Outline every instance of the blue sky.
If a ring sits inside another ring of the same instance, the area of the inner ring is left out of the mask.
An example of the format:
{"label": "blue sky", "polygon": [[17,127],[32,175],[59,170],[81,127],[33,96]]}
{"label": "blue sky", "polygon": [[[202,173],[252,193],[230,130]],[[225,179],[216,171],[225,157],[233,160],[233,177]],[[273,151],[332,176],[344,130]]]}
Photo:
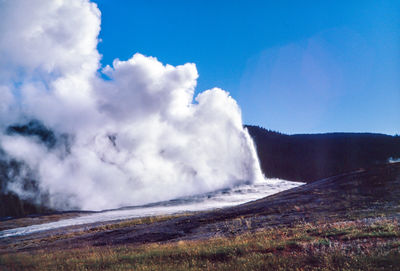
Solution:
{"label": "blue sky", "polygon": [[242,110],[244,122],[287,133],[348,132],[376,132],[392,134],[400,134],[400,1],[203,1],[188,0],[148,1],[96,0],[102,14],[101,42],[98,47],[103,56],[102,65],[111,64],[114,58],[127,59],[137,52],[150,56],[154,56],[164,63],[176,65],[192,62],[196,63],[199,73],[197,92],[217,86],[226,90],[237,100]]}

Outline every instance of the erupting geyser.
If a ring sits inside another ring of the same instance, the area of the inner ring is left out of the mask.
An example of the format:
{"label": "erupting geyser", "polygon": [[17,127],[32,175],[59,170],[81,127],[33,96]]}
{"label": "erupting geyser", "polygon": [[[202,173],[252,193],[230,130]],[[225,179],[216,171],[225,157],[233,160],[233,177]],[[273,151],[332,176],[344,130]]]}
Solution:
{"label": "erupting geyser", "polygon": [[96,49],[100,27],[100,12],[95,4],[85,0],[6,0],[0,2],[0,159],[5,163],[12,164],[7,173],[9,179],[6,189],[19,194],[22,198],[43,201],[51,207],[60,209],[75,208],[95,210],[147,203],[211,191],[247,182],[253,182],[263,178],[253,144],[247,132],[243,129],[240,110],[236,102],[223,90],[216,88],[202,92],[194,98],[194,90],[198,75],[194,63],[178,66],[164,65],[155,58],[136,54],[127,61],[115,60],[112,67],[108,66],[99,71],[100,55]]}

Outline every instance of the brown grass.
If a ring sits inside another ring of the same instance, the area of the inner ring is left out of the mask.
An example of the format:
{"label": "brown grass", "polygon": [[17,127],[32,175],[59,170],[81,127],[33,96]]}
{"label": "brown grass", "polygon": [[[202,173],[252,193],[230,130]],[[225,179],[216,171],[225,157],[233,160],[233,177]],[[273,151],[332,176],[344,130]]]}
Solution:
{"label": "brown grass", "polygon": [[292,227],[269,228],[258,232],[245,234],[230,238],[217,238],[209,240],[193,241],[183,241],[161,244],[152,244],[137,246],[120,246],[90,247],[77,249],[50,251],[41,250],[32,252],[9,253],[0,256],[0,270],[7,270],[400,270],[400,229],[397,221],[389,220],[382,220],[370,224],[358,222],[345,222],[330,224],[303,224]]}

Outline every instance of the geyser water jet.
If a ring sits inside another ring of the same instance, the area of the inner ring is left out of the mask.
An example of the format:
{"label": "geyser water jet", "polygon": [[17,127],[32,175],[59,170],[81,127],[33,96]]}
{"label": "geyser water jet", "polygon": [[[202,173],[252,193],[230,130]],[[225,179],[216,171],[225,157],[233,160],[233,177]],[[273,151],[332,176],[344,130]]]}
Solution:
{"label": "geyser water jet", "polygon": [[2,130],[0,137],[0,158],[5,163],[15,162],[18,166],[7,173],[9,178],[6,188],[26,199],[43,201],[52,208],[99,210],[166,200],[182,196],[194,195],[249,182],[254,182],[263,178],[252,140],[243,128],[240,109],[235,100],[226,91],[216,88],[202,92],[194,98],[194,92],[198,75],[195,65],[191,63],[178,66],[164,65],[155,58],[136,54],[126,61],[114,60],[113,65],[100,69],[100,53],[96,50],[100,28],[100,12],[95,4],[85,0],[43,0],[34,2],[27,0],[6,0],[0,2],[0,86],[0,126]]}

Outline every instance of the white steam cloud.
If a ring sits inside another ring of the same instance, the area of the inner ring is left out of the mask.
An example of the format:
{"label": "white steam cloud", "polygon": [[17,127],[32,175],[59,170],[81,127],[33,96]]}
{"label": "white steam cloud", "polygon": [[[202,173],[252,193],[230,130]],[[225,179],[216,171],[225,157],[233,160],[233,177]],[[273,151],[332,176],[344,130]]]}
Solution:
{"label": "white steam cloud", "polygon": [[[48,206],[60,209],[75,208],[95,210],[147,203],[211,191],[247,182],[253,182],[263,178],[253,144],[247,132],[243,129],[240,110],[236,102],[223,90],[216,88],[202,92],[194,98],[194,91],[198,75],[194,63],[178,66],[164,65],[155,58],[136,54],[127,61],[115,60],[112,67],[108,66],[102,70],[111,80],[106,80],[99,74],[100,56],[96,48],[100,29],[100,12],[95,4],[85,0],[0,0],[0,140],[2,159],[22,162],[17,174],[8,173],[13,177],[6,188],[25,198],[31,198],[46,195]],[[10,126],[25,125],[33,120],[48,128],[48,134],[10,133]],[[36,179],[37,192],[27,191],[22,180]]]}

